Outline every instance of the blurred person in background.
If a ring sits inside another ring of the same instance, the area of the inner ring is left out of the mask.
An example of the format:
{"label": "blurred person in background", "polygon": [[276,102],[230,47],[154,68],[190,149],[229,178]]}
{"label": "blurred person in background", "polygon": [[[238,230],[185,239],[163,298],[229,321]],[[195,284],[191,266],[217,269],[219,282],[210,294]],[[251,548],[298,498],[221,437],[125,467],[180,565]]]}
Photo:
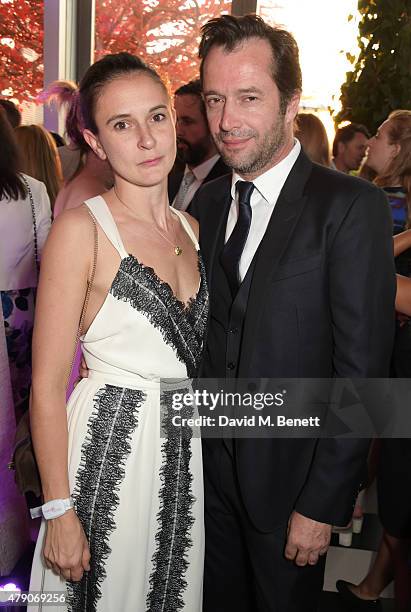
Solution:
{"label": "blurred person in background", "polygon": [[300,142],[305,152],[312,161],[328,167],[330,166],[330,149],[327,134],[324,126],[320,119],[315,115],[311,113],[299,113],[296,118],[295,136]]}
{"label": "blurred person in background", "polygon": [[[381,610],[381,603],[378,598],[387,585],[394,579],[396,612],[409,612],[411,601],[411,573],[409,562],[411,531],[411,440],[407,438],[381,439],[377,479],[379,516],[384,529],[383,536],[376,558],[366,577],[357,586],[340,579],[337,583],[337,588],[346,602],[365,610]],[[394,238],[394,251],[397,274],[397,294],[396,307],[400,312],[397,318],[396,333],[392,363],[392,376],[399,378],[411,378],[411,320],[403,314],[410,315],[409,304],[411,268],[411,242],[409,232],[400,233],[410,226],[411,210],[411,110],[396,110],[389,115],[369,141],[366,163],[376,174],[374,182],[384,190],[388,197],[392,213]]]}
{"label": "blurred person in background", "polygon": [[[397,284],[396,307],[398,312],[411,317],[411,278],[397,275]],[[411,230],[409,229],[395,236],[394,237],[394,256],[397,257],[406,250],[411,249]]]}
{"label": "blurred person in background", "polygon": [[336,131],[335,137],[333,142],[332,153],[333,156],[331,166],[335,169],[345,173],[357,171],[364,157],[370,135],[366,127],[360,124],[351,123]]}
{"label": "blurred person in background", "polygon": [[12,127],[15,128],[21,125],[22,117],[21,113],[16,105],[10,100],[4,99],[0,99],[0,106],[4,109],[7,118]]}
{"label": "blurred person in background", "polygon": [[170,203],[175,208],[189,212],[191,201],[201,185],[231,172],[222,159],[216,148],[209,129],[200,81],[199,79],[189,82],[175,91],[174,105],[176,113],[176,128],[178,157],[184,162],[182,170],[177,162],[168,176],[168,190]]}
{"label": "blurred person in background", "polygon": [[15,131],[20,153],[20,161],[21,165],[20,170],[45,184],[50,201],[52,210],[53,210],[57,195],[62,185],[62,174],[60,161],[54,139],[46,129],[39,125],[27,125],[18,127]]}
{"label": "blurred person in background", "polygon": [[2,311],[15,409],[17,422],[28,406],[28,400],[31,381],[31,342],[33,325],[35,293],[38,280],[38,267],[44,243],[51,225],[51,211],[49,198],[44,184],[34,178],[20,172],[19,150],[14,132],[4,111],[0,108],[0,191],[0,287]]}
{"label": "blurred person in background", "polygon": [[49,132],[53,138],[58,149],[61,147],[65,147],[66,145],[64,138],[59,134],[58,133],[53,131],[49,131]]}
{"label": "blurred person in background", "polygon": [[99,159],[85,141],[82,134],[83,126],[78,104],[78,89],[75,83],[68,81],[55,81],[40,95],[39,99],[44,102],[55,102],[59,108],[66,108],[65,132],[69,141],[69,146],[59,148],[59,153],[68,164],[64,176],[64,185],[58,196],[54,210],[54,217],[56,217],[64,210],[80,206],[85,200],[105,192],[113,186],[113,176],[112,171],[107,161]]}

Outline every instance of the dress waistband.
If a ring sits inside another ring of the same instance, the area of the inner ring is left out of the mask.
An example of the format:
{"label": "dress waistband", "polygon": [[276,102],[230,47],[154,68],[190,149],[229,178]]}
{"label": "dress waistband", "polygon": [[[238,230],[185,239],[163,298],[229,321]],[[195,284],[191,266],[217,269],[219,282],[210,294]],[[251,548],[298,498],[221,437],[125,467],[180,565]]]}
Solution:
{"label": "dress waistband", "polygon": [[116,373],[106,373],[93,370],[89,370],[88,379],[91,381],[97,381],[106,384],[121,387],[125,387],[135,389],[150,390],[179,389],[187,386],[188,379],[161,379],[160,377],[155,379],[146,379],[136,374],[128,373],[114,374]]}

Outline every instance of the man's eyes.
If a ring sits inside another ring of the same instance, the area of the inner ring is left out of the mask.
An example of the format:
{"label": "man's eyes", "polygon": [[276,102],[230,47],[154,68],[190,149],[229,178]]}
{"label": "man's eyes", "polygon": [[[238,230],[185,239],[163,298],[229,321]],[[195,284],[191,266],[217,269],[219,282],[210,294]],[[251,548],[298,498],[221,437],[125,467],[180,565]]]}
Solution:
{"label": "man's eyes", "polygon": [[152,118],[154,122],[160,122],[165,120],[166,119],[166,115],[163,113],[156,113]]}
{"label": "man's eyes", "polygon": [[220,97],[215,96],[213,97],[208,97],[206,100],[208,106],[215,106],[221,102],[222,102],[222,98]]}

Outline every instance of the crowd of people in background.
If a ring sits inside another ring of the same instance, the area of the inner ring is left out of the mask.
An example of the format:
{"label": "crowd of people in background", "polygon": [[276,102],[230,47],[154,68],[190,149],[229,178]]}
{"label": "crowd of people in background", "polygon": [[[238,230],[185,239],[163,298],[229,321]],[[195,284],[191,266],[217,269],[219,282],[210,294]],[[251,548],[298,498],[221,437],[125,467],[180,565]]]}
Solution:
{"label": "crowd of people in background", "polygon": [[[39,98],[44,103],[56,103],[66,114],[64,138],[40,125],[21,125],[21,115],[17,106],[7,99],[0,100],[0,284],[2,312],[17,423],[28,410],[31,379],[31,347],[37,284],[43,248],[53,220],[64,211],[78,207],[85,201],[105,193],[113,187],[118,171],[114,172],[108,157],[99,155],[97,146],[91,147],[84,137],[85,124],[78,107],[79,91],[75,83],[59,81],[48,86]],[[366,126],[353,123],[337,128],[333,142],[329,143],[324,125],[314,113],[300,112],[295,119],[294,134],[311,161],[333,172],[356,175],[382,189],[388,201],[392,215],[394,252],[397,276],[396,330],[392,364],[392,377],[411,378],[411,110],[393,110],[372,137]],[[394,578],[398,612],[406,612],[411,601],[410,560],[411,525],[410,440],[385,439],[374,443],[373,458],[379,456],[377,469],[379,513],[384,532],[375,562],[359,585],[353,585],[341,579],[336,586],[348,605],[364,605],[363,609],[380,609],[379,596]],[[209,126],[201,79],[196,79],[178,88],[174,93],[177,158],[167,178],[169,204],[175,211],[192,213],[192,199],[201,187],[232,172],[216,145]],[[373,475],[370,469],[369,485]]]}

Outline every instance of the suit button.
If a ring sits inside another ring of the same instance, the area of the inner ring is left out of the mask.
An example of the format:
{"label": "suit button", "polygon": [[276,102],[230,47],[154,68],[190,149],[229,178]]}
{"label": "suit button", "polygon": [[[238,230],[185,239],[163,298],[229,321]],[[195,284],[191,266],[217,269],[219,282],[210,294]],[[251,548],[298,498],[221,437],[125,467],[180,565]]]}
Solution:
{"label": "suit button", "polygon": [[233,334],[237,334],[239,330],[237,329],[239,328],[236,327],[229,329],[229,333]]}
{"label": "suit button", "polygon": [[227,365],[227,369],[231,370],[235,369],[235,364],[236,366],[235,362],[229,362]]}

